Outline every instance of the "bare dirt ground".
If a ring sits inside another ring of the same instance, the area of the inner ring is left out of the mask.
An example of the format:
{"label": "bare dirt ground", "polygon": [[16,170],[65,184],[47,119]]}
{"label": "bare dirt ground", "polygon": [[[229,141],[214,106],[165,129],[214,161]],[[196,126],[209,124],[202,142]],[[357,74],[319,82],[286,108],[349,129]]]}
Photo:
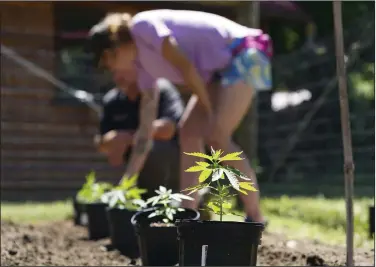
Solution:
{"label": "bare dirt ground", "polygon": [[[40,266],[45,265],[54,266],[116,266],[139,265],[140,261],[133,261],[115,251],[109,251],[105,248],[110,242],[107,238],[99,241],[88,241],[86,238],[87,234],[85,228],[74,226],[72,222],[68,221],[39,225],[18,225],[14,223],[1,221],[1,266]],[[288,240],[282,236],[277,235],[265,232],[263,236],[262,244],[259,249],[258,266],[322,266],[345,265],[345,251],[344,247],[335,247],[326,245],[311,241],[296,241]],[[356,266],[374,266],[374,250],[356,250],[355,257]]]}

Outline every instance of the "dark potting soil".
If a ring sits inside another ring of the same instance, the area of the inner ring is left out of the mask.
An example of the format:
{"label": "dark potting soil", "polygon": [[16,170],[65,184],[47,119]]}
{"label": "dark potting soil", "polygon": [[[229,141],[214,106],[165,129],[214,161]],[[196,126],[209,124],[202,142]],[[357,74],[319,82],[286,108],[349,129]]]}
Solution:
{"label": "dark potting soil", "polygon": [[[21,225],[10,222],[1,221],[1,266],[11,266],[9,265],[28,266],[56,265],[65,266],[117,266],[138,265],[140,261],[132,261],[115,250],[108,251],[110,240],[106,239],[95,241],[91,241],[87,240],[87,233],[85,227],[74,226],[72,221],[67,221],[35,225]],[[324,266],[345,265],[345,248],[327,245],[310,240],[295,241],[286,239],[284,236],[273,234],[267,232],[263,234],[262,243],[259,248],[258,261],[258,265],[263,266]],[[355,260],[356,266],[370,266],[374,265],[374,250],[355,249]]]}

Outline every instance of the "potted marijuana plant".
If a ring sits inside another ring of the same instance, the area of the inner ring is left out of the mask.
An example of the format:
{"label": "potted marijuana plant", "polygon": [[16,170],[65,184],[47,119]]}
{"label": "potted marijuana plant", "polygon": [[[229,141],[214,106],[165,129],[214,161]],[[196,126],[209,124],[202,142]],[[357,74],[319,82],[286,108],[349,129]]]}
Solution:
{"label": "potted marijuana plant", "polygon": [[234,189],[240,193],[247,195],[249,191],[256,191],[249,179],[237,169],[224,165],[225,161],[243,160],[240,156],[241,152],[237,152],[224,155],[221,150],[216,150],[211,149],[211,155],[200,153],[185,153],[186,155],[201,158],[207,160],[196,162],[195,166],[190,167],[186,172],[199,172],[198,183],[196,186],[186,189],[190,194],[204,188],[210,188],[212,197],[206,208],[219,215],[219,221],[208,221],[180,220],[176,222],[178,228],[179,250],[179,266],[255,266],[257,261],[257,248],[260,242],[264,225],[260,223],[223,221],[223,216],[231,212],[232,205],[230,200],[234,195],[230,192]]}
{"label": "potted marijuana plant", "polygon": [[179,193],[172,193],[172,190],[168,190],[164,187],[160,185],[159,190],[154,191],[158,194],[150,198],[146,201],[149,207],[142,211],[136,213],[132,218],[132,224],[134,225],[136,233],[138,237],[138,243],[143,266],[168,266],[175,265],[178,261],[178,253],[177,230],[174,223],[177,219],[183,219],[198,220],[200,215],[196,210],[179,208],[179,205],[182,199],[192,200],[192,198]]}
{"label": "potted marijuana plant", "polygon": [[135,175],[129,178],[124,177],[119,184],[110,191],[103,194],[101,198],[102,202],[108,204],[107,210],[107,214],[109,222],[109,227],[111,242],[114,248],[118,249],[121,252],[132,258],[137,258],[139,253],[137,247],[137,239],[131,221],[132,216],[138,211],[146,207],[146,202],[141,199],[141,195],[147,192],[147,190],[138,188],[137,183],[138,175]]}
{"label": "potted marijuana plant", "polygon": [[88,196],[88,191],[87,189],[91,187],[95,182],[95,173],[96,172],[92,171],[85,176],[86,180],[86,181],[81,188],[76,194],[74,198],[73,198],[74,220],[75,225],[86,226],[87,224],[87,216],[86,212],[85,207],[86,202],[90,202],[90,196]]}
{"label": "potted marijuana plant", "polygon": [[101,200],[102,195],[111,189],[112,187],[111,183],[100,182],[96,182],[95,172],[90,172],[86,177],[86,182],[83,186],[78,193],[76,198],[78,203],[80,203],[85,211],[87,216],[87,227],[88,231],[89,239],[98,239],[108,237],[109,233],[109,227],[107,218],[106,213],[106,208],[107,204],[103,203]]}

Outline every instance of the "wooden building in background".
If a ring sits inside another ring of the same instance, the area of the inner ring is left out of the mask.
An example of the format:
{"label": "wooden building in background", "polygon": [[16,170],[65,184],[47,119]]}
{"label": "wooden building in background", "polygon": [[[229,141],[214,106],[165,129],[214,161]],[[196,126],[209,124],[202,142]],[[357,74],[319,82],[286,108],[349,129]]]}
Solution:
{"label": "wooden building in background", "polygon": [[[97,131],[98,121],[97,115],[86,106],[76,101],[45,80],[29,72],[5,57],[1,56],[1,190],[2,200],[47,199],[57,199],[71,195],[81,186],[87,173],[91,170],[97,171],[98,179],[117,182],[124,168],[114,169],[108,166],[105,157],[96,152],[92,142],[93,136]],[[219,14],[235,20],[246,2],[223,1],[219,2],[144,2],[101,2],[93,1],[81,2],[77,1],[57,2],[16,2],[0,2],[1,44],[8,46],[24,57],[50,72],[56,77],[81,89],[96,91],[95,84],[90,84],[88,79],[81,79],[84,75],[82,70],[76,69],[76,65],[70,63],[69,55],[82,52],[86,32],[108,12],[121,11],[136,13],[144,10],[160,8],[203,10]]]}
{"label": "wooden building in background", "polygon": [[[1,188],[2,200],[49,199],[60,199],[71,195],[84,183],[85,175],[91,170],[96,170],[98,179],[117,182],[124,168],[115,169],[109,166],[105,157],[99,154],[93,146],[93,135],[97,132],[98,120],[97,115],[86,106],[69,97],[47,81],[24,69],[2,55],[1,60]],[[84,40],[82,33],[87,32],[89,28],[108,12],[115,11],[123,11],[134,13],[148,9],[161,8],[163,2],[150,3],[146,2],[69,2],[0,2],[1,43],[11,48],[24,57],[50,72],[59,79],[59,70],[64,52],[82,48]],[[173,8],[166,5],[162,8]],[[226,13],[229,9],[222,9]]]}

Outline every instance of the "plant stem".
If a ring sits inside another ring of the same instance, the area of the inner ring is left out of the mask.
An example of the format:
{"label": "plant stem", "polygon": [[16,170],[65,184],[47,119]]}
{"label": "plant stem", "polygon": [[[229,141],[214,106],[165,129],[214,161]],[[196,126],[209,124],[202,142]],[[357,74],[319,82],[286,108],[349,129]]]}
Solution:
{"label": "plant stem", "polygon": [[217,181],[218,191],[219,192],[220,206],[220,220],[222,223],[223,213],[223,203],[222,192],[222,188],[220,183],[218,179]]}

